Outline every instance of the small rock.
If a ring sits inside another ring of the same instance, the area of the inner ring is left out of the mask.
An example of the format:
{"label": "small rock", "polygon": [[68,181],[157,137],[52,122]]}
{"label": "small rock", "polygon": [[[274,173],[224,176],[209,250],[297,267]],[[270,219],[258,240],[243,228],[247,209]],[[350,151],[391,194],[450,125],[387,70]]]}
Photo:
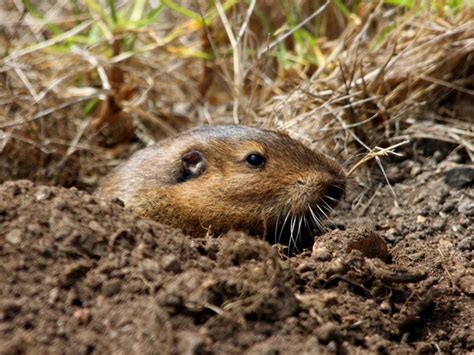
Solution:
{"label": "small rock", "polygon": [[40,225],[37,223],[27,224],[27,230],[31,233],[35,235],[40,235],[42,230]]}
{"label": "small rock", "polygon": [[54,195],[52,191],[48,187],[44,186],[42,186],[38,188],[38,190],[35,195],[35,198],[38,202],[46,200],[50,198]]}
{"label": "small rock", "polygon": [[418,215],[416,221],[418,224],[422,224],[426,222],[426,217],[422,216],[423,215]]}
{"label": "small rock", "polygon": [[334,340],[338,342],[340,341],[340,333],[339,329],[334,323],[328,322],[319,327],[316,331],[316,334],[319,340],[324,344],[326,344]]}
{"label": "small rock", "polygon": [[313,271],[314,267],[314,264],[309,262],[304,262],[299,265],[298,266],[296,269],[299,273],[303,273],[309,271]]}
{"label": "small rock", "polygon": [[84,325],[88,324],[90,322],[91,318],[91,314],[89,310],[87,309],[77,309],[73,314],[74,318],[76,318],[77,319],[79,324]]}
{"label": "small rock", "polygon": [[392,308],[389,302],[385,301],[382,301],[381,305],[380,303],[380,308],[381,312],[386,313],[390,313],[392,312]]}
{"label": "small rock", "polygon": [[403,213],[402,209],[401,208],[397,206],[393,206],[389,212],[389,215],[393,217],[398,217],[402,215]]}
{"label": "small rock", "polygon": [[469,251],[474,250],[474,237],[470,236],[470,237],[463,238],[458,244],[458,249],[462,251]]}
{"label": "small rock", "polygon": [[324,247],[315,247],[317,248],[313,248],[312,252],[311,257],[312,258],[318,261],[330,261],[332,257],[328,249]]}
{"label": "small rock", "polygon": [[433,155],[434,160],[439,163],[440,162],[444,159],[445,155],[438,150],[436,150]]}
{"label": "small rock", "polygon": [[429,209],[423,212],[427,215],[431,213],[430,212],[433,214],[438,214],[440,211],[443,205],[433,200],[428,200],[427,203]]}
{"label": "small rock", "polygon": [[432,227],[433,231],[439,231],[443,229],[444,229],[445,223],[446,221],[442,218],[438,217],[438,218],[434,220],[431,227]]}
{"label": "small rock", "polygon": [[[52,225],[52,229],[51,230],[53,234],[54,239],[59,240],[61,240],[65,238],[72,233],[74,229],[74,222],[67,217],[65,216],[58,222],[53,220],[55,219],[51,218],[50,219],[50,224]],[[51,223],[54,222],[56,223]]]}
{"label": "small rock", "polygon": [[455,203],[452,201],[447,201],[443,206],[442,211],[445,213],[450,213],[455,210]]}
{"label": "small rock", "polygon": [[464,162],[464,157],[460,154],[457,152],[449,154],[447,158],[445,159],[449,162],[457,163],[459,164]]}
{"label": "small rock", "polygon": [[145,278],[150,281],[156,280],[159,276],[160,272],[160,266],[157,261],[156,261],[149,259],[145,259],[141,264],[141,270]]}
{"label": "small rock", "polygon": [[467,216],[474,216],[474,200],[464,199],[458,204],[458,209],[457,207],[458,212],[466,215]]}
{"label": "small rock", "polygon": [[399,231],[395,228],[390,228],[385,232],[384,237],[386,241],[392,243],[396,241],[400,235]]}
{"label": "small rock", "polygon": [[111,297],[118,293],[121,289],[121,281],[116,279],[112,279],[114,280],[109,280],[103,283],[102,288],[102,290],[105,296],[110,297]]}
{"label": "small rock", "polygon": [[474,296],[474,275],[466,274],[461,276],[458,280],[458,285],[463,292],[467,295],[470,296]]}
{"label": "small rock", "polygon": [[406,176],[405,177],[405,172],[400,169],[397,165],[395,165],[388,168],[386,174],[387,172],[387,177],[391,184],[396,184],[404,180]]}
{"label": "small rock", "polygon": [[425,257],[425,252],[421,251],[421,252],[414,253],[409,256],[409,258],[413,261],[420,261],[424,259]]}
{"label": "small rock", "polygon": [[464,229],[461,224],[453,224],[451,227],[452,231],[456,233],[458,233],[462,231]]}
{"label": "small rock", "polygon": [[51,289],[49,293],[48,302],[51,305],[55,304],[59,297],[59,288],[55,287],[56,288]]}
{"label": "small rock", "polygon": [[463,188],[474,185],[474,167],[463,166],[461,167],[456,167],[445,171],[444,176],[444,182],[448,185],[452,187],[459,188]]}
{"label": "small rock", "polygon": [[83,201],[86,203],[91,204],[95,204],[97,203],[94,197],[90,195],[87,194],[83,196]]}
{"label": "small rock", "polygon": [[12,229],[6,236],[6,241],[14,245],[19,244],[22,240],[22,231],[19,229]]}
{"label": "small rock", "polygon": [[106,232],[106,230],[96,221],[94,220],[90,222],[88,226],[92,231],[102,234],[105,234]]}
{"label": "small rock", "polygon": [[63,200],[58,200],[53,204],[52,208],[57,210],[60,211],[72,210],[72,209],[68,202]]}
{"label": "small rock", "polygon": [[419,164],[415,164],[411,169],[410,174],[411,177],[416,177],[421,171],[421,166]]}
{"label": "small rock", "polygon": [[168,254],[170,255],[166,255],[161,259],[161,263],[162,265],[164,270],[170,272],[177,273],[181,271],[181,265],[177,257],[174,255]]}

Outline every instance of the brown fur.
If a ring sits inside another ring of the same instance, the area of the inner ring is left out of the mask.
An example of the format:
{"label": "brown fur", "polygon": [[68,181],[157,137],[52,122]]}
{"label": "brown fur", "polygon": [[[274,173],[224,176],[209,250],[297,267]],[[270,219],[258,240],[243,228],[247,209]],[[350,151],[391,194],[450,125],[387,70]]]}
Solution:
{"label": "brown fur", "polygon": [[[323,200],[329,186],[342,191],[334,196],[336,200],[340,199],[345,186],[345,175],[340,165],[294,140],[284,133],[237,125],[217,125],[196,128],[167,139],[138,152],[104,179],[97,193],[101,197],[122,199],[127,207],[139,214],[178,228],[193,236],[203,236],[209,229],[215,234],[223,233],[231,229],[242,230],[253,235],[268,236],[269,231],[284,220],[286,215],[309,216],[308,205],[323,218],[317,206],[324,208]],[[177,180],[182,166],[181,157],[191,150],[202,152],[207,168],[202,175],[182,182]],[[262,169],[251,168],[246,162],[248,153],[259,153],[266,157],[266,163]],[[337,201],[325,199],[326,203],[334,207]]]}

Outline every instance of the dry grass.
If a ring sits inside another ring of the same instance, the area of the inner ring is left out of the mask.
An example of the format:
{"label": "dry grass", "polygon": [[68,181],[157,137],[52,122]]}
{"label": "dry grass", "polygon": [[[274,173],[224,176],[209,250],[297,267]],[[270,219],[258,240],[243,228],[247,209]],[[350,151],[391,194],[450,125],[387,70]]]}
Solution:
{"label": "dry grass", "polygon": [[[351,16],[344,16],[333,4],[327,3],[317,6],[311,1],[298,1],[299,20],[291,27],[284,25],[288,19],[271,1],[245,3],[217,1],[215,10],[206,8],[206,2],[182,2],[207,19],[213,17],[208,26],[170,10],[164,10],[161,20],[139,27],[114,29],[93,43],[78,41],[78,35],[91,35],[91,29],[105,20],[74,13],[66,5],[43,3],[48,10],[42,20],[24,14],[18,2],[7,1],[1,10],[8,16],[0,34],[0,42],[5,50],[0,61],[0,180],[22,177],[89,188],[97,184],[97,179],[134,150],[155,140],[196,124],[226,122],[253,124],[284,129],[313,146],[342,160],[353,158],[356,153],[364,152],[378,158],[377,150],[387,152],[387,147],[413,138],[428,137],[456,143],[472,158],[474,154],[472,109],[473,83],[474,22],[473,9],[466,6],[453,14],[411,10],[363,3]],[[270,37],[256,15],[257,8],[268,15],[267,19],[277,31]],[[308,37],[306,29],[314,23],[317,19],[319,36]],[[51,23],[59,27],[63,33],[53,36],[50,32]],[[133,46],[125,48],[124,42],[133,37]]]}
{"label": "dry grass", "polygon": [[443,19],[425,12],[412,14],[408,13],[401,17],[395,30],[374,46],[374,28],[378,29],[387,24],[386,10],[379,5],[362,24],[351,23],[339,40],[329,44],[331,49],[326,64],[318,68],[313,75],[288,93],[274,97],[266,108],[266,119],[270,124],[293,132],[296,136],[315,144],[333,154],[339,153],[346,159],[358,151],[373,152],[373,147],[379,144],[385,146],[402,141],[418,138],[429,138],[456,143],[467,152],[472,160],[474,156],[473,104],[474,86],[474,20],[472,8],[466,8],[455,16]]}

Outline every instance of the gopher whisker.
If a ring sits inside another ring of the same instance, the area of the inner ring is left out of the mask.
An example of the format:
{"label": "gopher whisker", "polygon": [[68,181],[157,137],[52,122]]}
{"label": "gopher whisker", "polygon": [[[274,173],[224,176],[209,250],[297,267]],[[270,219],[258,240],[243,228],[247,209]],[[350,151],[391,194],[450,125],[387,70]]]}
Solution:
{"label": "gopher whisker", "polygon": [[279,224],[280,214],[278,214],[275,225],[274,236],[274,244],[277,244],[277,240],[278,230]]}
{"label": "gopher whisker", "polygon": [[321,224],[320,220],[314,212],[310,205],[308,207],[314,222],[318,228],[322,230],[323,228],[322,224]]}
{"label": "gopher whisker", "polygon": [[332,213],[334,212],[334,208],[329,205],[323,198],[322,200],[321,200],[323,204],[328,208],[326,209],[330,212],[328,213]]}
{"label": "gopher whisker", "polygon": [[297,233],[295,243],[295,248],[297,252],[299,252],[299,248],[297,246],[297,241],[298,243],[301,239],[301,227],[303,219],[301,216],[298,216],[298,220],[299,218]]}
{"label": "gopher whisker", "polygon": [[296,247],[296,242],[294,239],[294,231],[296,223],[296,220],[295,215],[292,215],[291,221],[290,224],[290,238],[288,246],[290,252],[292,242]]}
{"label": "gopher whisker", "polygon": [[317,207],[324,217],[327,219],[328,217],[327,215],[322,208],[318,205],[317,206]]}
{"label": "gopher whisker", "polygon": [[325,195],[323,199],[326,198],[330,200],[338,203],[339,201],[339,200],[327,195]]}
{"label": "gopher whisker", "polygon": [[281,228],[277,242],[279,245],[284,229],[285,226],[287,221],[290,214],[290,211],[287,212],[289,213],[287,213],[283,223],[281,227]]}

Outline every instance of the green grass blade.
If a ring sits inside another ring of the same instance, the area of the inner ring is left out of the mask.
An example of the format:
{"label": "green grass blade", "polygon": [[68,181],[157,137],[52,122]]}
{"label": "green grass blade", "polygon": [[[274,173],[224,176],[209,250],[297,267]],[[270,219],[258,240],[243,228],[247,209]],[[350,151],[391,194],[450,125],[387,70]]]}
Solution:
{"label": "green grass blade", "polygon": [[388,4],[393,5],[404,7],[410,9],[413,7],[413,0],[384,0],[384,3]]}
{"label": "green grass blade", "polygon": [[201,22],[202,18],[200,14],[195,12],[176,3],[170,0],[162,0],[161,3],[171,9],[187,17]]}
{"label": "green grass blade", "polygon": [[113,24],[115,25],[118,23],[118,19],[116,10],[115,5],[115,1],[113,0],[108,0],[108,4],[111,12],[110,14],[110,18],[111,18]]}
{"label": "green grass blade", "polygon": [[145,10],[145,6],[147,2],[148,1],[142,0],[137,0],[135,1],[134,1],[130,16],[130,20],[134,21],[138,21],[143,18],[143,14]]}
{"label": "green grass blade", "polygon": [[[40,19],[44,19],[44,15],[43,14],[37,7],[32,4],[30,0],[22,0],[22,2],[29,14],[34,17]],[[63,32],[60,28],[52,24],[46,24],[46,26],[55,36],[62,34]]]}
{"label": "green grass blade", "polygon": [[164,5],[161,4],[155,8],[151,9],[148,13],[145,18],[150,21],[155,20],[156,16],[164,9]]}
{"label": "green grass blade", "polygon": [[352,13],[351,12],[341,0],[333,0],[334,3],[339,10],[348,18],[350,17]]}

